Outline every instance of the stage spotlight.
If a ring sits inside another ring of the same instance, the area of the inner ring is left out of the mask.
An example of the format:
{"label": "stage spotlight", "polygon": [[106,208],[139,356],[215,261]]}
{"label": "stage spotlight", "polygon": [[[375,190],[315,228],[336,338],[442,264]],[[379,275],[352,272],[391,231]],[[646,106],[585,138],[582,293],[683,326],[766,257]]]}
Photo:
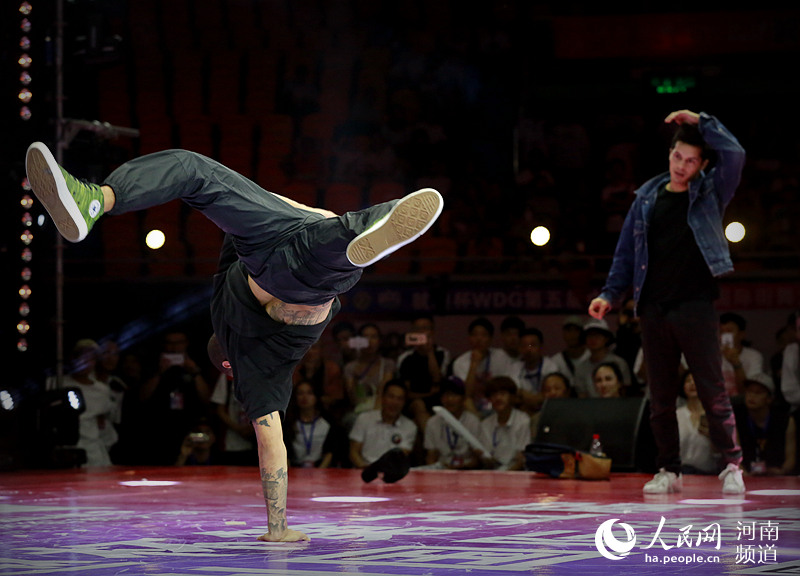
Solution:
{"label": "stage spotlight", "polygon": [[45,391],[39,399],[36,418],[37,428],[33,435],[35,465],[53,468],[66,468],[78,466],[86,462],[85,450],[75,447],[79,440],[80,416],[86,409],[83,396],[79,386]]}
{"label": "stage spotlight", "polygon": [[7,411],[11,411],[15,409],[16,405],[14,398],[12,394],[9,390],[0,390],[0,408]]}
{"label": "stage spotlight", "polygon": [[730,222],[725,229],[725,236],[730,242],[737,243],[744,239],[746,233],[744,225],[738,222]]}
{"label": "stage spotlight", "polygon": [[161,230],[155,229],[149,232],[146,236],[145,241],[147,246],[151,249],[155,250],[159,249],[163,247],[165,243],[165,234]]}
{"label": "stage spotlight", "polygon": [[550,238],[550,232],[546,227],[542,226],[538,226],[533,229],[530,235],[531,242],[535,245],[540,247],[545,245],[549,242]]}

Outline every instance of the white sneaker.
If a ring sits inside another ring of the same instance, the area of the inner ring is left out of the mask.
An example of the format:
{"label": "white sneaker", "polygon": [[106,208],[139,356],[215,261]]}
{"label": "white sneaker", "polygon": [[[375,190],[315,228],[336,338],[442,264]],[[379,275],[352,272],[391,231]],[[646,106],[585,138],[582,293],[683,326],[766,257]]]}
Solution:
{"label": "white sneaker", "polygon": [[723,481],[723,486],[722,490],[724,494],[743,494],[745,491],[745,485],[743,481],[743,475],[741,469],[735,464],[729,463],[726,468],[719,475],[719,479]]}
{"label": "white sneaker", "polygon": [[655,474],[653,479],[645,484],[642,491],[647,494],[662,494],[682,492],[682,475],[667,471],[662,467],[659,472]]}
{"label": "white sneaker", "polygon": [[366,267],[411,242],[426,232],[439,216],[443,208],[443,198],[435,189],[425,188],[410,194],[399,200],[388,214],[379,220],[368,229],[360,234],[349,243],[346,253],[347,257],[352,264],[359,267]]}

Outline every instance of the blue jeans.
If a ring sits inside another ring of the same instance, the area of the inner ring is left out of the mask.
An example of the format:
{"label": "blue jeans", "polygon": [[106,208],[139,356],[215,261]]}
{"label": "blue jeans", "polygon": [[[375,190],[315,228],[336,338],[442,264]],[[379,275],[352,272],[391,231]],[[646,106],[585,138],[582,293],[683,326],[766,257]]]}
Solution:
{"label": "blue jeans", "polygon": [[676,403],[681,383],[679,371],[682,352],[694,379],[699,397],[706,412],[710,437],[714,445],[721,453],[726,463],[741,464],[742,452],[735,435],[736,424],[731,402],[724,385],[719,337],[719,320],[711,301],[696,300],[672,303],[667,306],[651,303],[641,303],[639,311],[642,334],[642,344],[650,393],[651,425],[658,451],[657,466],[677,473],[681,470],[680,441],[676,416]]}

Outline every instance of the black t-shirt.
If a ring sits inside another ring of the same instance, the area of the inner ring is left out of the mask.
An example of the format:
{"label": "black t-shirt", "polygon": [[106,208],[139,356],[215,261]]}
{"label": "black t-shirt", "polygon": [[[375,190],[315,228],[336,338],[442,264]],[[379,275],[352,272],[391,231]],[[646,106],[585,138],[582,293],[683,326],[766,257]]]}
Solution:
{"label": "black t-shirt", "polygon": [[649,303],[666,304],[673,302],[692,300],[715,300],[718,296],[718,286],[706,263],[688,223],[689,192],[668,192],[665,185],[658,192],[647,237],[648,251],[648,268],[640,301]]}
{"label": "black t-shirt", "polygon": [[[428,359],[427,355],[419,354],[412,351],[402,362],[398,368],[398,372],[401,379],[410,383],[410,391],[417,393],[424,394],[431,392],[434,384],[430,374]],[[444,357],[444,350],[438,348],[435,352],[436,361],[441,367]]]}
{"label": "black t-shirt", "polygon": [[335,298],[328,317],[319,324],[309,326],[301,325],[289,325],[273,320],[259,303],[249,288],[247,272],[240,261],[236,261],[225,270],[218,273],[214,279],[215,286],[211,304],[211,317],[215,333],[232,366],[234,374],[234,392],[251,420],[276,411],[285,413],[293,389],[292,376],[297,365],[311,347],[318,339],[332,318],[341,309],[339,299]]}

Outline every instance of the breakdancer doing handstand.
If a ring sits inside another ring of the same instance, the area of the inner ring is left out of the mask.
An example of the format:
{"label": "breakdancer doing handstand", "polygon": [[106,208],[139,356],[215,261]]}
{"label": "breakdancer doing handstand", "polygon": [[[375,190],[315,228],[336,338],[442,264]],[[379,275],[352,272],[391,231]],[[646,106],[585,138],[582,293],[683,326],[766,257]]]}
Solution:
{"label": "breakdancer doing handstand", "polygon": [[219,347],[219,355],[228,361],[234,377],[234,388],[256,430],[261,478],[268,519],[268,532],[258,538],[268,542],[309,540],[307,535],[288,527],[286,512],[288,463],[281,422],[292,393],[292,371],[340,308],[338,296],[353,287],[366,267],[422,235],[435,222],[444,205],[439,192],[426,188],[395,200],[339,216],[327,210],[307,206],[268,191],[212,159],[184,150],[170,150],[142,156],[118,167],[99,185],[78,180],[59,166],[45,145],[36,141],[28,148],[26,167],[31,188],[47,210],[62,236],[73,243],[83,240],[100,216],[141,210],[179,198],[201,212],[226,233],[219,274],[215,275],[211,311],[214,334],[209,348]]}

